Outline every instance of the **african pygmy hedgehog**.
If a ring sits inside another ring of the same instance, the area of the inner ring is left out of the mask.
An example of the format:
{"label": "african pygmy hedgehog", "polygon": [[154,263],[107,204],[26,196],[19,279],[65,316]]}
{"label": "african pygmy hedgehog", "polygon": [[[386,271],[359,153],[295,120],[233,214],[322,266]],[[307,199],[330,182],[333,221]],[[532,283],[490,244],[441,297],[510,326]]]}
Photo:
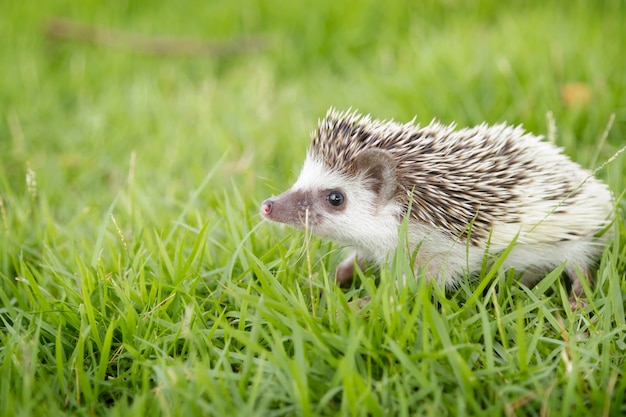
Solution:
{"label": "african pygmy hedgehog", "polygon": [[523,272],[523,282],[532,284],[565,261],[565,271],[572,282],[571,304],[576,307],[576,298],[585,296],[578,276],[583,276],[591,282],[590,268],[602,252],[607,237],[600,232],[611,222],[612,198],[608,187],[561,153],[561,149],[522,129],[502,124],[459,129],[433,121],[427,126],[375,120],[354,112],[338,112],[331,108],[314,133],[303,168],[295,184],[287,192],[262,202],[261,213],[267,219],[302,228],[306,225],[312,233],[356,248],[356,252],[340,264],[337,270],[337,281],[342,284],[353,276],[355,259],[362,266],[364,261],[385,262],[398,245],[400,225],[408,211],[408,241],[411,250],[417,249],[415,267],[424,268],[426,276],[453,287],[464,274],[480,271],[486,249],[497,254],[517,240],[502,266]]}

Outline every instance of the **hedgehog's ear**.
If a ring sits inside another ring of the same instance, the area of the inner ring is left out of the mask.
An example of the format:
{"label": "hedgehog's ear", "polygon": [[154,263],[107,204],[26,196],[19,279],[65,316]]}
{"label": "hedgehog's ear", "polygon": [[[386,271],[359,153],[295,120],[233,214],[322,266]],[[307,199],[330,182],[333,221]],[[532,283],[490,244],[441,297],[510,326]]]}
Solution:
{"label": "hedgehog's ear", "polygon": [[371,188],[379,197],[381,202],[385,203],[392,199],[396,192],[396,165],[391,155],[386,151],[379,149],[370,149],[364,151],[357,155],[356,160],[356,168],[359,174],[361,174],[368,183]]}

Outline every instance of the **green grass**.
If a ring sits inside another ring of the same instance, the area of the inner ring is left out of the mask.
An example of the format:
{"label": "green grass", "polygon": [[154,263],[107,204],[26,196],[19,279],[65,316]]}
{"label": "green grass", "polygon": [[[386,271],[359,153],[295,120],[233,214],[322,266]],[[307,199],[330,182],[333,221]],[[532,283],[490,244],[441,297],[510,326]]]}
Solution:
{"label": "green grass", "polygon": [[[328,107],[355,108],[379,118],[456,121],[461,126],[488,121],[521,124],[535,133],[549,134],[548,111],[557,127],[556,140],[574,160],[591,169],[599,167],[626,143],[626,6],[619,0],[589,2],[469,1],[386,2],[358,0],[345,4],[324,0],[306,6],[295,2],[271,0],[264,2],[111,2],[4,2],[0,7],[0,319],[0,412],[8,416],[45,415],[259,415],[462,415],[526,416],[621,415],[626,413],[625,230],[622,216],[614,227],[614,236],[600,262],[596,286],[584,310],[572,313],[557,269],[530,291],[502,270],[486,269],[479,280],[450,293],[416,278],[396,287],[396,275],[414,276],[402,252],[389,269],[364,272],[350,289],[338,289],[332,282],[332,271],[342,256],[338,247],[296,231],[260,221],[258,205],[266,197],[286,189],[298,174],[312,128]],[[47,39],[42,28],[51,15],[143,34],[232,39],[240,35],[265,36],[266,49],[227,56],[157,56]],[[610,185],[620,210],[626,185],[626,158],[619,156],[596,174]],[[592,96],[577,105],[562,100],[561,87],[580,82]],[[350,309],[347,302],[369,294],[373,300],[362,312]],[[605,141],[601,138],[613,114],[615,118]]]}

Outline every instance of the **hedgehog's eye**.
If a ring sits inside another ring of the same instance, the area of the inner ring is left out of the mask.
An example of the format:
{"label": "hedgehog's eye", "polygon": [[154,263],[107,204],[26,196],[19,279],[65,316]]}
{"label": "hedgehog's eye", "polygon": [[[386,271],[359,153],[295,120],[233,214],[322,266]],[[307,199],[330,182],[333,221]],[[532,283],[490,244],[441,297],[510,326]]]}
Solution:
{"label": "hedgehog's eye", "polygon": [[333,191],[328,194],[327,199],[331,205],[336,207],[341,206],[344,202],[344,198],[343,194],[337,191]]}

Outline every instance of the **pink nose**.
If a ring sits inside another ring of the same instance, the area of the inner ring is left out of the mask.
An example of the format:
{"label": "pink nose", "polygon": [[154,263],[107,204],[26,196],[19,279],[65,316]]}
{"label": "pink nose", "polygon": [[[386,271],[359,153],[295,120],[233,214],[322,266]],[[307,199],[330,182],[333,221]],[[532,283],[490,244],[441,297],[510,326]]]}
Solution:
{"label": "pink nose", "polygon": [[270,215],[272,211],[273,205],[273,201],[270,199],[268,199],[263,202],[260,208],[262,214],[266,216]]}

